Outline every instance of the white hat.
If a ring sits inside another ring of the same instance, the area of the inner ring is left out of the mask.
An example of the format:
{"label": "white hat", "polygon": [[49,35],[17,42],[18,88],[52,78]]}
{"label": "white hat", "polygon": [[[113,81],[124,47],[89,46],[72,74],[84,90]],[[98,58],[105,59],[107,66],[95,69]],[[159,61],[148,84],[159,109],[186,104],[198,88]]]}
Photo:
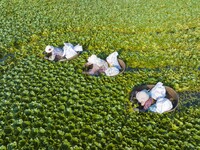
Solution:
{"label": "white hat", "polygon": [[145,103],[149,98],[149,94],[147,90],[141,90],[143,91],[139,91],[136,95],[136,99],[140,102],[143,107]]}
{"label": "white hat", "polygon": [[54,50],[54,47],[49,45],[47,47],[46,45],[45,52],[50,53]]}

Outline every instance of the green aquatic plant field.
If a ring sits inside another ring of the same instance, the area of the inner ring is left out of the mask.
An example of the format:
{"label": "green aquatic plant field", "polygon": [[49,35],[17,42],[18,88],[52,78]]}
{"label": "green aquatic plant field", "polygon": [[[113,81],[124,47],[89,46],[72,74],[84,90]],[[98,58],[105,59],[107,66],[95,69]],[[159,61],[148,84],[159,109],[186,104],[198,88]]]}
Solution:
{"label": "green aquatic plant field", "polygon": [[[32,0],[0,0],[0,7],[0,124],[0,150],[41,149],[57,150],[80,149],[99,149],[120,150],[144,149],[148,150],[155,149],[200,149],[200,72],[200,2],[196,0],[179,0],[175,1],[169,0],[156,1],[128,0],[109,0],[105,1],[83,0]],[[134,86],[144,84],[155,84],[160,81],[176,90],[180,98],[179,106],[175,112],[161,114],[149,113],[138,113],[133,111],[130,101],[130,94]],[[125,72],[115,77],[108,77],[103,75],[96,77],[82,74],[84,64],[90,55],[95,54],[103,58],[115,51],[119,52],[119,58],[125,61],[127,67]],[[42,53],[47,45],[62,46],[64,42],[83,45],[84,52],[76,59],[66,62],[51,62],[43,59]]]}

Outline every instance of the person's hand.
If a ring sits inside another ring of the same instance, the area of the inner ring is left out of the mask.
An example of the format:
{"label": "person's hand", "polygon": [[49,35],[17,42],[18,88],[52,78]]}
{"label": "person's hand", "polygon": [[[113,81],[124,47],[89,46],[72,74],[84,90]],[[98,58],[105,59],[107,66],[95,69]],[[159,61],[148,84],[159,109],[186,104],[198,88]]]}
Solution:
{"label": "person's hand", "polygon": [[153,101],[153,100],[154,99],[150,98],[145,102],[144,107],[144,109],[147,110],[151,105]]}

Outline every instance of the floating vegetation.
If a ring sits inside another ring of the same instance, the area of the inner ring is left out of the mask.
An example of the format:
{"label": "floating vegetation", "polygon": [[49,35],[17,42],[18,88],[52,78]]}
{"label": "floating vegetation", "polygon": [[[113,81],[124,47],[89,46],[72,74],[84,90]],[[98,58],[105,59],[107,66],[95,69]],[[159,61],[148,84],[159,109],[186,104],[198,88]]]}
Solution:
{"label": "floating vegetation", "polygon": [[[119,78],[112,78],[105,76],[96,77],[90,76],[85,76],[75,70],[72,63],[64,62],[53,63],[33,56],[24,59],[9,71],[4,74],[1,78],[0,107],[1,121],[0,125],[1,127],[0,138],[2,143],[1,148],[5,147],[36,149],[40,147],[66,148],[66,147],[92,148],[97,147],[101,149],[110,148],[117,148],[121,149],[125,146],[130,148],[137,147],[143,148],[156,147],[161,147],[166,148],[170,143],[170,146],[176,148],[178,143],[179,147],[185,148],[197,146],[199,141],[198,129],[200,129],[198,115],[199,107],[193,107],[185,109],[184,105],[177,111],[163,115],[148,113],[139,114],[130,110],[129,93],[125,92],[129,89],[124,86],[123,80],[124,76],[119,76]],[[160,145],[160,142],[167,143],[167,145]],[[192,93],[187,93],[189,96],[194,97]],[[122,79],[122,82],[117,81]],[[184,138],[190,134],[186,139]]]}
{"label": "floating vegetation", "polygon": [[[0,6],[1,34],[0,46],[0,149],[110,149],[199,149],[200,137],[199,101],[200,81],[199,60],[200,56],[199,33],[199,2],[190,0],[176,1],[144,2],[131,0],[125,1],[88,1],[72,0],[67,2],[63,0],[41,1],[14,1],[0,0]],[[146,113],[135,113],[129,100],[131,91],[135,85],[148,84],[154,84],[160,81],[176,90],[180,95],[180,104],[176,111],[164,114]],[[114,77],[101,76],[95,77],[82,74],[83,65],[91,54],[107,55],[116,50],[128,68],[124,73]],[[51,62],[44,60],[42,54],[47,44],[59,46],[65,42],[83,45],[84,52],[78,58],[68,62]],[[1,61],[8,54],[15,55]]]}

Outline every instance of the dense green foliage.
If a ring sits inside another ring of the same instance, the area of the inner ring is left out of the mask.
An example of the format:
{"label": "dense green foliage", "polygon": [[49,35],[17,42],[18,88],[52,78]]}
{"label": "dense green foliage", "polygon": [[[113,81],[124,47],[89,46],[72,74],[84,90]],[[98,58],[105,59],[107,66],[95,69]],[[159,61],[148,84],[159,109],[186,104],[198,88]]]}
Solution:
{"label": "dense green foliage", "polygon": [[[200,12],[198,8],[200,4],[198,0],[182,0],[174,1],[170,0],[158,1],[154,0],[147,2],[136,0],[110,0],[106,1],[82,0],[47,0],[43,1],[39,0],[30,1],[20,0],[0,0],[0,72],[0,149],[98,149],[199,149],[200,137],[200,104],[199,100],[200,96],[200,50],[199,38],[200,32]],[[141,84],[155,84],[159,81],[175,89],[180,94],[180,101],[179,108],[175,112],[163,114],[145,113],[139,113],[133,112],[129,99],[133,86]],[[101,76],[97,77],[87,76],[82,74],[83,65],[90,54],[96,54],[103,58],[113,51],[119,51],[119,57],[125,61],[128,68],[124,74],[113,77]],[[42,53],[47,44],[55,46],[63,45],[64,42],[71,42],[75,44],[82,44],[85,52],[76,59],[68,62],[50,62],[43,59]],[[6,59],[1,61],[6,54],[13,54]]]}

